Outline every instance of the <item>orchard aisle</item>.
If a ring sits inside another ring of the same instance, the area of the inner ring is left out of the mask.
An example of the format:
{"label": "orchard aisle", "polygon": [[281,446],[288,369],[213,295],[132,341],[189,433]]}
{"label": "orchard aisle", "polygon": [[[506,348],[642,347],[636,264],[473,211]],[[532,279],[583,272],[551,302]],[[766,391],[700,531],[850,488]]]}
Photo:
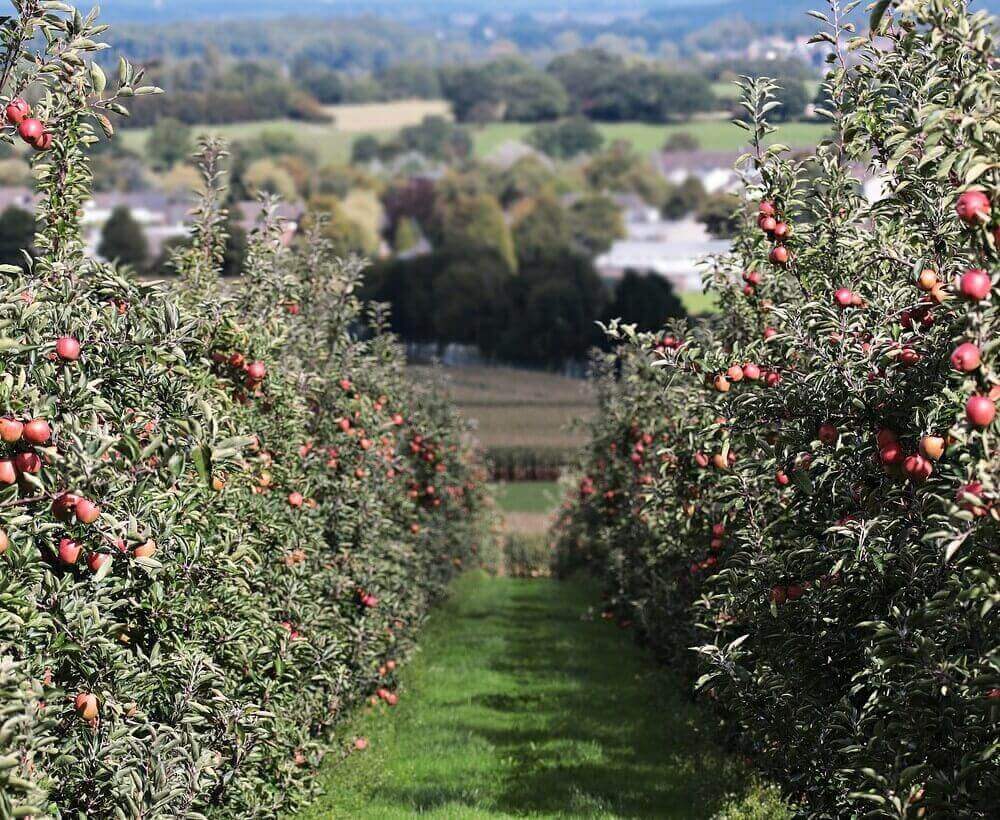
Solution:
{"label": "orchard aisle", "polygon": [[779,817],[762,806],[741,765],[706,739],[703,714],[690,704],[682,684],[633,646],[630,635],[592,615],[598,592],[587,583],[491,578],[477,572],[457,581],[452,598],[435,613],[422,641],[422,653],[402,672],[399,705],[361,717],[350,730],[369,739],[369,748],[344,760],[332,758],[323,773],[325,794],[299,820],[337,818],[486,818],[515,816],[703,818],[745,801],[746,814],[736,810],[727,817]]}

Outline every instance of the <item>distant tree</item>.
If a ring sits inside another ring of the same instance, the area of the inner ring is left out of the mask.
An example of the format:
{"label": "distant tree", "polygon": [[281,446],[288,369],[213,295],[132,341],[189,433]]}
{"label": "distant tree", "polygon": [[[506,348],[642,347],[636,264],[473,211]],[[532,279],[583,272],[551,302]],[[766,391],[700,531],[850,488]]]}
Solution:
{"label": "distant tree", "polygon": [[372,135],[362,135],[355,140],[352,146],[351,160],[353,163],[366,164],[373,161],[379,157],[380,145],[379,139]]}
{"label": "distant tree", "polygon": [[734,195],[723,193],[709,195],[702,204],[697,215],[697,219],[704,224],[709,233],[717,239],[728,239],[733,237],[738,229],[739,221],[736,215],[736,211],[740,204],[740,198]]}
{"label": "distant tree", "polygon": [[519,266],[537,265],[554,256],[566,253],[572,243],[572,236],[566,212],[557,199],[550,196],[545,196],[529,204],[529,208],[514,225],[513,235]]}
{"label": "distant tree", "polygon": [[535,199],[544,195],[554,195],[563,187],[563,183],[556,171],[547,163],[534,155],[525,155],[505,169],[496,170],[490,180],[491,191],[497,196],[502,206],[507,209],[522,199]]}
{"label": "distant tree", "polygon": [[247,167],[243,175],[243,182],[250,193],[265,193],[277,195],[286,200],[295,200],[298,196],[298,187],[292,174],[276,160],[269,158],[257,159]]}
{"label": "distant tree", "polygon": [[146,153],[154,170],[166,170],[178,163],[187,161],[191,155],[193,148],[190,128],[177,119],[170,117],[163,117],[153,126],[147,139]]}
{"label": "distant tree", "polygon": [[505,263],[510,272],[517,271],[517,262],[512,235],[498,201],[491,194],[461,195],[453,201],[444,203],[440,223],[440,237],[443,247],[453,258],[473,258],[486,253],[494,254]]}
{"label": "distant tree", "polygon": [[584,174],[589,186],[593,191],[601,193],[636,193],[651,205],[659,207],[665,198],[668,189],[666,180],[650,165],[649,161],[638,155],[629,143],[617,141],[608,149],[593,156],[584,169]]}
{"label": "distant tree", "polygon": [[226,228],[227,236],[224,252],[222,275],[228,277],[242,276],[248,249],[248,238],[247,231],[241,226],[230,219]]}
{"label": "distant tree", "polygon": [[780,86],[776,93],[776,98],[782,105],[773,110],[770,115],[774,121],[786,121],[800,119],[805,112],[806,107],[810,101],[807,87],[803,80],[795,78],[782,78],[780,82]]}
{"label": "distant tree", "polygon": [[595,87],[587,109],[589,116],[595,119],[611,121],[637,120],[657,123],[688,118],[692,113],[713,109],[716,103],[710,84],[704,75],[687,72],[668,71],[656,65],[638,64],[621,71],[603,76]]}
{"label": "distant tree", "polygon": [[312,61],[304,60],[297,60],[293,66],[293,75],[297,84],[320,102],[326,104],[337,104],[344,100],[346,83],[339,73],[327,67]]}
{"label": "distant tree", "polygon": [[678,184],[670,184],[668,192],[661,207],[661,212],[666,219],[676,220],[696,216],[708,195],[700,179],[689,175],[684,181]]}
{"label": "distant tree", "polygon": [[588,114],[604,78],[617,75],[625,70],[625,61],[621,57],[599,49],[589,48],[558,56],[549,64],[546,70],[562,84],[568,94],[571,110],[581,114]]}
{"label": "distant tree", "polygon": [[435,216],[436,196],[435,182],[422,176],[403,180],[398,180],[391,182],[382,195],[382,202],[389,227],[389,236],[393,235],[400,220],[404,218],[412,218],[424,233],[428,232]]}
{"label": "distant tree", "polygon": [[625,237],[624,220],[620,209],[613,199],[605,195],[598,194],[583,196],[573,203],[568,210],[569,225],[574,244],[587,256],[593,258],[607,251],[615,241]]}
{"label": "distant tree", "polygon": [[0,215],[0,264],[27,266],[22,251],[26,251],[33,254],[33,244],[36,227],[34,214],[17,206],[10,205]]}
{"label": "distant tree", "polygon": [[614,298],[607,311],[606,319],[619,318],[627,323],[637,325],[640,331],[653,331],[661,329],[667,319],[682,318],[687,315],[669,280],[655,273],[641,273],[628,269],[615,287]]}
{"label": "distant tree", "polygon": [[529,134],[527,140],[529,144],[551,157],[558,159],[571,159],[581,154],[592,153],[600,149],[604,141],[603,136],[594,124],[582,116],[551,123],[538,124]]}
{"label": "distant tree", "polygon": [[370,301],[391,304],[390,320],[393,331],[408,341],[428,343],[441,341],[437,320],[437,296],[434,290],[434,280],[445,264],[445,260],[437,253],[410,259],[394,259],[384,262],[377,262],[366,271],[362,297]]}
{"label": "distant tree", "polygon": [[678,131],[668,136],[663,145],[662,150],[665,152],[683,152],[696,151],[700,149],[700,142],[691,133],[684,131]]}
{"label": "distant tree", "polygon": [[378,236],[368,223],[370,216],[367,203],[358,201],[347,205],[347,201],[328,195],[318,195],[310,199],[301,226],[303,233],[307,233],[319,219],[321,226],[321,235],[332,243],[335,253],[341,256],[347,256],[352,254],[371,255],[377,250]]}
{"label": "distant tree", "polygon": [[98,249],[99,255],[106,259],[117,261],[138,271],[144,271],[149,262],[149,246],[142,227],[132,216],[128,206],[118,206],[112,212],[102,231],[102,235]]}
{"label": "distant tree", "polygon": [[505,119],[513,121],[532,122],[555,119],[565,115],[569,107],[568,97],[562,85],[554,78],[540,72],[534,71],[529,73],[517,74],[502,84],[502,93],[506,102]]}
{"label": "distant tree", "polygon": [[446,253],[442,257],[443,262],[434,278],[433,290],[435,299],[432,308],[438,341],[475,345],[487,356],[495,355],[501,334],[510,324],[509,302],[512,282],[516,277],[511,277],[507,259],[502,258],[491,249],[486,249],[478,254],[454,256]]}
{"label": "distant tree", "polygon": [[421,235],[420,230],[413,218],[405,217],[398,222],[393,239],[393,246],[396,253],[403,253],[412,249],[420,242]]}
{"label": "distant tree", "polygon": [[428,100],[440,99],[442,92],[438,71],[432,65],[411,63],[394,65],[378,75],[378,80],[387,99],[401,99],[412,98]]}
{"label": "distant tree", "polygon": [[473,144],[467,130],[440,116],[426,116],[420,124],[403,128],[400,132],[399,138],[403,150],[419,152],[432,159],[451,160],[464,159],[471,155]]}
{"label": "distant tree", "polygon": [[505,360],[537,365],[559,366],[568,360],[582,359],[590,348],[600,341],[600,334],[595,322],[603,315],[606,299],[606,290],[589,259],[566,250],[547,258],[541,265],[523,269],[514,284],[514,304],[498,351]]}

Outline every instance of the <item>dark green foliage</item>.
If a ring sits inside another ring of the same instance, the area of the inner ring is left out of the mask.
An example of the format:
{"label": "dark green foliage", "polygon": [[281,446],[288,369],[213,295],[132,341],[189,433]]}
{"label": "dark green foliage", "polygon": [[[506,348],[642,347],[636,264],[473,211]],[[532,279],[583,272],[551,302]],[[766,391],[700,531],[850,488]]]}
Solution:
{"label": "dark green foliage", "polygon": [[16,206],[9,206],[0,215],[0,264],[23,266],[26,264],[23,251],[31,251],[36,229],[35,217],[32,213]]}
{"label": "dark green foliage", "polygon": [[554,159],[571,159],[581,154],[593,153],[603,145],[604,139],[597,127],[587,119],[580,116],[568,119],[538,125],[529,134],[527,140],[531,145]]}
{"label": "dark green foliage", "polygon": [[654,273],[642,273],[628,269],[615,287],[613,300],[607,311],[608,319],[623,317],[630,324],[635,324],[638,330],[646,332],[657,330],[669,320],[683,319],[687,314],[668,279]]}
{"label": "dark green foliage", "polygon": [[97,252],[106,259],[130,266],[138,271],[144,270],[149,261],[149,247],[142,227],[132,216],[128,206],[116,206],[102,230],[101,240]]}
{"label": "dark green foliage", "polygon": [[147,139],[145,147],[145,152],[155,170],[166,170],[178,163],[188,161],[193,150],[193,144],[190,128],[179,120],[169,117],[163,117],[153,126]]}

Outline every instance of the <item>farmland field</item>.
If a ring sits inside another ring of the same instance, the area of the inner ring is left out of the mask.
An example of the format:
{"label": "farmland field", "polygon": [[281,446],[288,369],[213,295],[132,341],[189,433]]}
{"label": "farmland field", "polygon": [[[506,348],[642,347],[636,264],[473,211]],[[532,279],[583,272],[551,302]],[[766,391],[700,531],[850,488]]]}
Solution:
{"label": "farmland field", "polygon": [[[209,126],[192,126],[195,134],[215,134],[230,140],[248,139],[267,131],[291,135],[314,149],[323,163],[342,163],[349,160],[353,143],[358,137],[368,134],[388,139],[402,127],[418,123],[427,114],[450,116],[447,104],[441,101],[410,101],[378,104],[331,106],[326,109],[337,119],[331,123],[312,123],[282,119]],[[705,151],[736,151],[742,146],[744,133],[722,118],[667,125],[639,123],[608,123],[597,125],[607,141],[622,140],[630,142],[638,152],[648,153],[659,149],[670,133],[687,132],[696,138]],[[476,155],[480,157],[488,156],[505,142],[524,139],[534,126],[527,123],[494,123],[472,129]],[[812,146],[826,132],[825,126],[814,123],[790,123],[781,127],[775,138],[796,147]],[[150,129],[122,129],[118,137],[126,148],[142,154]]]}
{"label": "farmland field", "polygon": [[499,367],[454,367],[445,369],[446,390],[463,415],[477,426],[477,435],[484,447],[517,447],[576,448],[587,440],[584,431],[570,428],[574,419],[590,417],[595,409],[594,398],[586,381],[548,373]]}

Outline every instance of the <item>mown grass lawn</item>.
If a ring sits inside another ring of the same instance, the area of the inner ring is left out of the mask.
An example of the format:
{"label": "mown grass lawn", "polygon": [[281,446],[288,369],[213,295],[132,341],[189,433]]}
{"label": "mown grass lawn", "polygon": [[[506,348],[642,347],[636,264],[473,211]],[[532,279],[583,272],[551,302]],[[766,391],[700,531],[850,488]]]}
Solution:
{"label": "mown grass lawn", "polygon": [[491,487],[494,496],[500,509],[505,512],[522,513],[548,513],[555,509],[561,501],[559,486],[557,482],[541,482],[524,481],[520,482],[505,482],[496,484]]}
{"label": "mown grass lawn", "polygon": [[369,749],[345,756],[333,754],[320,776],[323,794],[298,820],[428,818],[572,817],[577,818],[707,818],[725,808],[727,817],[785,817],[774,798],[753,786],[741,764],[713,743],[706,716],[690,702],[686,686],[635,647],[628,633],[601,619],[593,608],[598,592],[590,583],[494,578],[475,572],[457,581],[451,598],[430,620],[418,658],[402,671],[399,706],[368,711],[342,732],[345,748],[358,734],[369,739]]}

